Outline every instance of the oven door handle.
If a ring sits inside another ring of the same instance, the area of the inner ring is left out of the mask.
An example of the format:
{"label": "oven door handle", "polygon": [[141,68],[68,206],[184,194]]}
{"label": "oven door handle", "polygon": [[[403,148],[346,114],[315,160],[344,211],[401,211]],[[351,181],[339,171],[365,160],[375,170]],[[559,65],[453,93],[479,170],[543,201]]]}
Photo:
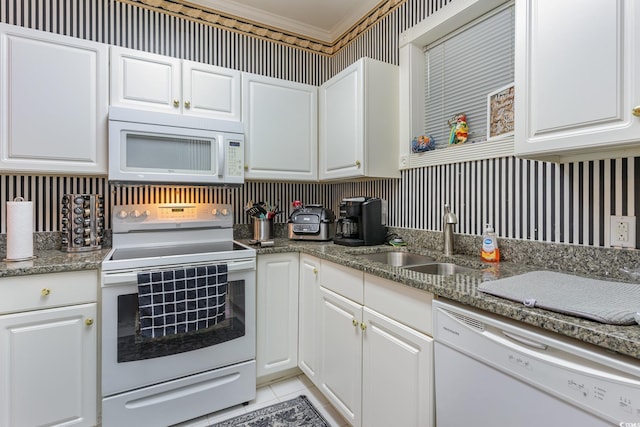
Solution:
{"label": "oven door handle", "polygon": [[[134,271],[127,271],[129,272],[117,273],[111,273],[103,274],[102,281],[102,285],[110,285],[128,283],[137,283],[137,276],[138,272]],[[250,260],[235,261],[227,264],[228,268],[228,273],[233,273],[241,271],[246,271],[255,270],[256,266],[255,258]]]}

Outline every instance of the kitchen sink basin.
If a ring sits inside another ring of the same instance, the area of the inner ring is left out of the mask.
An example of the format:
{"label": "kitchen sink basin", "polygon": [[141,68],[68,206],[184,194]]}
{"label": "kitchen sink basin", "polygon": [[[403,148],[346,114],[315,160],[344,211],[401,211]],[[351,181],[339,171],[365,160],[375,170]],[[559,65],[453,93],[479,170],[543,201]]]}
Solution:
{"label": "kitchen sink basin", "polygon": [[461,273],[468,273],[476,271],[471,268],[465,267],[450,263],[432,263],[428,264],[409,266],[405,268],[408,270],[415,271],[417,272],[436,275],[449,275]]}
{"label": "kitchen sink basin", "polygon": [[394,267],[402,267],[413,266],[432,262],[435,260],[431,257],[403,251],[390,251],[388,252],[381,252],[356,255],[359,257],[373,262],[382,263]]}

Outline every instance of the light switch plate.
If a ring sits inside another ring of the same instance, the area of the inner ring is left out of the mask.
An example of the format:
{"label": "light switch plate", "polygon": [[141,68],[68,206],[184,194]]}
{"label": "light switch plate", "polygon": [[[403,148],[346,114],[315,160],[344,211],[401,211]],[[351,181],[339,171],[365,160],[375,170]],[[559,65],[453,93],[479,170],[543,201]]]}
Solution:
{"label": "light switch plate", "polygon": [[615,247],[621,247],[636,248],[636,216],[611,216],[610,231],[610,246]]}

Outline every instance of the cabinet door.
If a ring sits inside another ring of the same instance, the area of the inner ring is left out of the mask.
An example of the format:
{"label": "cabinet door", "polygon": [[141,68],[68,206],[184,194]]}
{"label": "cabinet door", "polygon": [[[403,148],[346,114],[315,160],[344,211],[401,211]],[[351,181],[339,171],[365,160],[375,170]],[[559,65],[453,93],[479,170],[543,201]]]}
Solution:
{"label": "cabinet door", "polygon": [[318,362],[319,345],[318,341],[319,335],[319,310],[320,259],[301,253],[300,258],[299,293],[299,324],[298,347],[298,366],[315,385],[319,386],[319,360]]}
{"label": "cabinet door", "polygon": [[31,171],[59,173],[72,173],[107,174],[108,53],[106,45],[98,43],[0,23],[0,170]]}
{"label": "cabinet door", "polygon": [[191,61],[184,60],[182,66],[182,105],[184,114],[225,120],[240,121],[241,117],[240,101],[241,75],[239,71]]}
{"label": "cabinet door", "polygon": [[362,425],[369,427],[384,427],[392,425],[422,427],[433,426],[433,342],[431,338],[365,307],[363,317],[363,323],[366,327],[363,336],[363,355],[362,378],[363,394]]}
{"label": "cabinet door", "polygon": [[181,63],[180,59],[129,49],[111,46],[110,83],[110,105],[143,109],[178,114],[182,112],[181,97]]}
{"label": "cabinet door", "polygon": [[97,357],[96,325],[92,323],[96,316],[96,303],[80,305],[0,316],[0,376],[2,385],[0,389],[0,427],[45,425],[86,426],[96,425]]}
{"label": "cabinet door", "polygon": [[361,415],[362,401],[361,397],[362,375],[362,333],[361,329],[362,321],[362,306],[323,287],[320,287],[320,361],[321,379],[320,390],[340,413],[347,419],[352,426],[358,427],[362,425]]}
{"label": "cabinet door", "polygon": [[317,87],[284,80],[244,73],[243,77],[243,120],[245,124],[246,142],[245,146],[246,178],[251,179],[303,180],[317,180]]}
{"label": "cabinet door", "polygon": [[361,59],[326,82],[320,88],[320,179],[328,179],[364,176],[364,170],[362,166],[364,159],[364,63]]}
{"label": "cabinet door", "polygon": [[[547,160],[575,160],[589,158],[607,158],[640,153],[640,117],[633,116],[632,109],[640,105],[640,81],[637,76],[640,68],[640,6],[635,0],[610,0],[593,2],[540,0],[516,2],[516,26],[522,30],[516,32],[516,130],[515,147],[516,155]],[[622,153],[621,149],[634,150]]]}
{"label": "cabinet door", "polygon": [[259,378],[271,374],[277,373],[297,366],[298,328],[298,277],[299,265],[297,252],[296,253],[275,254],[259,255],[257,261],[257,374]]}

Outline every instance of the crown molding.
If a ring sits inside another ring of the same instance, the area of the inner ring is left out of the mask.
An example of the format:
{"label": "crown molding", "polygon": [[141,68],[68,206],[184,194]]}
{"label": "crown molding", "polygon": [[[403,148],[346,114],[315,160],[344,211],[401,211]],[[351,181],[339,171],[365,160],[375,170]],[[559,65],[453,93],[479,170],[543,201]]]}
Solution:
{"label": "crown molding", "polygon": [[317,39],[291,32],[269,25],[210,8],[195,5],[184,0],[116,0],[122,3],[134,5],[219,28],[257,38],[328,56],[335,54],[406,1],[407,0],[385,0],[354,24],[334,41],[323,41],[321,37]]}

